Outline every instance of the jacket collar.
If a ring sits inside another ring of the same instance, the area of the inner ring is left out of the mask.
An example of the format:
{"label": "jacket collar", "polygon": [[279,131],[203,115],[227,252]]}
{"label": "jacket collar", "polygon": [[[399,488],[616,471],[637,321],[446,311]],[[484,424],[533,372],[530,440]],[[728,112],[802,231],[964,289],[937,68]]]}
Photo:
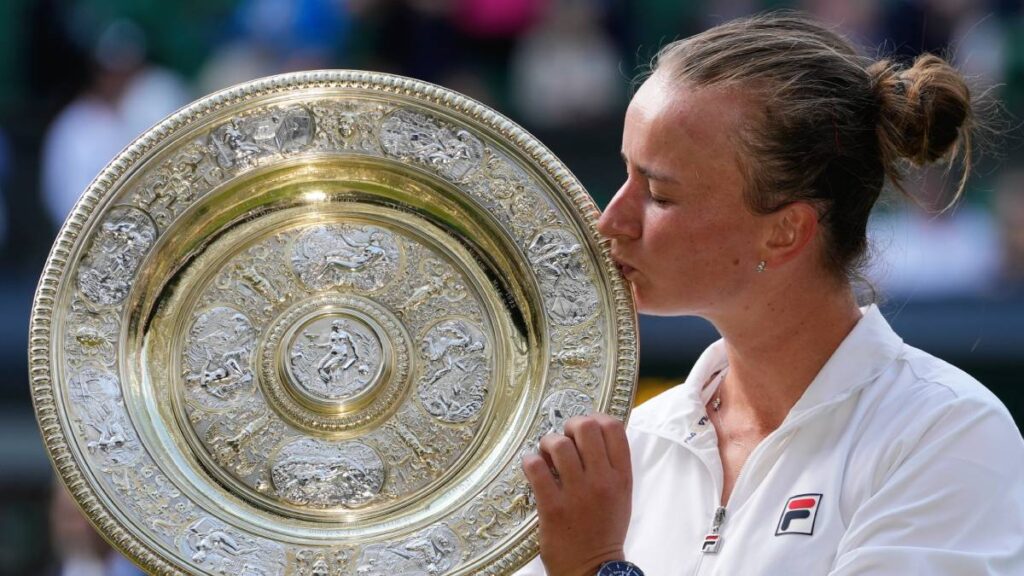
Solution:
{"label": "jacket collar", "polygon": [[[862,308],[862,317],[821,369],[787,416],[782,426],[799,417],[829,405],[840,402],[875,380],[896,358],[902,349],[903,341],[891,328],[875,305]],[[687,443],[706,428],[705,406],[715,392],[720,381],[714,376],[728,366],[724,341],[718,340],[706,349],[697,361],[683,385],[666,392],[662,400],[655,400],[651,406],[638,410],[631,426],[675,441]]]}
{"label": "jacket collar", "polygon": [[862,309],[863,316],[818,373],[805,392],[791,410],[787,421],[821,406],[839,402],[877,379],[898,356],[903,348],[903,341],[892,329],[875,304]]}

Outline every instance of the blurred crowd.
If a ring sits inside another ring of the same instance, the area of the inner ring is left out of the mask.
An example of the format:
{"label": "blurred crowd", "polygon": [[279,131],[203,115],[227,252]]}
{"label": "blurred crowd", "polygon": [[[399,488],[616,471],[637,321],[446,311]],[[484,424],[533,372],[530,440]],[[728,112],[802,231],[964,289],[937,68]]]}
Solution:
{"label": "blurred crowd", "polygon": [[[940,213],[960,175],[935,171],[910,184],[921,206],[894,197],[873,219],[874,256],[868,279],[883,295],[933,299],[956,298],[1024,298],[1024,155],[1016,135],[1017,118],[1024,116],[1024,4],[1002,0],[452,0],[184,0],[170,3],[126,0],[5,0],[0,8],[0,260],[0,289],[19,298],[0,305],[28,309],[31,292],[55,233],[81,193],[102,167],[136,136],[174,110],[203,95],[252,78],[301,69],[354,68],[397,73],[440,84],[492,106],[532,131],[567,163],[601,205],[615,192],[622,176],[618,154],[622,115],[634,80],[662,44],[730,18],[767,9],[802,9],[837,27],[872,54],[908,59],[925,50],[946,55],[970,76],[977,92],[986,92],[1002,105],[977,176],[970,181],[965,199],[954,208]],[[51,511],[62,543],[44,562],[54,574],[121,574],[124,567],[107,557],[108,549],[85,528],[61,517],[75,509],[57,488]],[[0,564],[32,570],[41,565],[32,551],[0,549]],[[23,340],[1,343],[24,357]]]}
{"label": "blurred crowd", "polygon": [[[1016,111],[1024,109],[1024,15],[1020,3],[995,0],[809,0],[798,1],[544,0],[214,0],[165,3],[122,0],[6,0],[0,33],[8,48],[0,59],[0,240],[6,269],[37,271],[55,232],[86,185],[122,147],[165,115],[200,96],[249,79],[292,70],[323,68],[357,68],[398,73],[441,84],[491,105],[531,129],[560,155],[601,203],[614,192],[619,176],[615,157],[622,114],[632,83],[661,44],[733,17],[765,9],[794,8],[810,12],[853,38],[866,52],[908,59],[925,50],[946,54],[969,75],[979,92],[986,91],[1006,105],[997,127],[1005,136],[989,146],[989,157],[959,208],[937,216],[939,202],[925,201],[930,210],[908,209],[897,201],[875,221],[877,252],[870,279],[888,294],[933,298],[986,295],[1016,290],[1024,281],[1023,208],[1015,193],[1022,165],[1012,131]],[[940,175],[926,178],[919,188],[951,189]]]}

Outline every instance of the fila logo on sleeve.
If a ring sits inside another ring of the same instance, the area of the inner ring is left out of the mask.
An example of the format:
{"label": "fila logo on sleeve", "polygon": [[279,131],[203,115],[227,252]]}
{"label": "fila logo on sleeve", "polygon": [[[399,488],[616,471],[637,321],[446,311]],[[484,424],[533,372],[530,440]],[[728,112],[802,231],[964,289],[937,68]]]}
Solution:
{"label": "fila logo on sleeve", "polygon": [[817,512],[822,494],[804,494],[789,498],[783,510],[775,535],[794,534],[812,535]]}

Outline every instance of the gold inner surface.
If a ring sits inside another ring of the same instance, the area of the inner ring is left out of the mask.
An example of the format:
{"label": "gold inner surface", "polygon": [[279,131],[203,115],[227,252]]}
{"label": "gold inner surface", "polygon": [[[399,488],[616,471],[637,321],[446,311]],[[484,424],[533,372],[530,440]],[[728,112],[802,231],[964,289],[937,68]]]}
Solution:
{"label": "gold inner surface", "polygon": [[[535,362],[532,376],[521,371],[542,346],[526,344],[541,334],[526,295],[536,289],[510,256],[512,248],[498,226],[470,213],[463,201],[440,185],[385,168],[380,161],[326,160],[272,170],[216,191],[194,206],[189,237],[166,234],[153,270],[143,270],[142,277],[169,279],[150,301],[138,305],[140,352],[143,357],[139,400],[154,399],[170,428],[181,433],[174,441],[194,472],[247,503],[239,510],[246,514],[270,513],[301,521],[355,528],[427,520],[430,501],[450,497],[450,490],[469,492],[483,477],[466,482],[480,460],[511,451],[522,439],[523,428],[512,425],[520,412],[538,406],[526,388],[507,384],[540,377],[544,367]],[[348,274],[372,258],[389,259],[379,278]],[[445,293],[449,306],[418,310],[437,293]],[[171,262],[180,264],[176,270],[159,270]]]}

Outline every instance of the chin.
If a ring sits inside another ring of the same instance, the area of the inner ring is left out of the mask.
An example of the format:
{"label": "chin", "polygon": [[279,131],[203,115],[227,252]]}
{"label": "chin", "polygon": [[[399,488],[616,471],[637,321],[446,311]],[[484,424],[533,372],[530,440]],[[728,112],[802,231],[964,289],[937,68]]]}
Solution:
{"label": "chin", "polygon": [[649,308],[638,307],[638,314],[648,316],[663,317],[693,316],[697,315],[694,311],[671,309]]}
{"label": "chin", "polygon": [[681,306],[677,303],[650,302],[638,297],[635,301],[638,314],[650,316],[656,316],[665,317],[693,315],[695,312],[684,306]]}
{"label": "chin", "polygon": [[647,296],[638,290],[634,288],[634,298],[638,314],[650,316],[666,317],[681,316],[702,316],[701,312],[702,310],[694,301],[681,301],[678,294],[673,294],[674,298],[660,298]]}

